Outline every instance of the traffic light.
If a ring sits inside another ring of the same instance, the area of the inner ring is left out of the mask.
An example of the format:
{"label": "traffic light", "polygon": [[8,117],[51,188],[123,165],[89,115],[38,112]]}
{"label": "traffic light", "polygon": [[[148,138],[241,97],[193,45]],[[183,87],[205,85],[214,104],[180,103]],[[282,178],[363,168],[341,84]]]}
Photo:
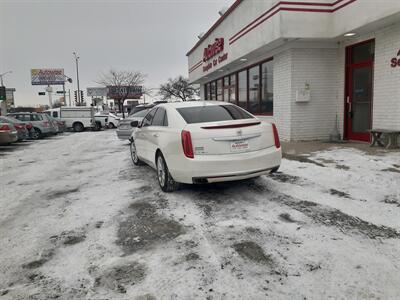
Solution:
{"label": "traffic light", "polygon": [[82,89],[80,92],[80,100],[82,104],[84,102],[83,91]]}
{"label": "traffic light", "polygon": [[78,103],[78,94],[76,90],[74,92],[75,103]]}
{"label": "traffic light", "polygon": [[64,94],[64,91],[56,91],[57,94]]}
{"label": "traffic light", "polygon": [[40,96],[43,96],[47,93],[43,92],[38,92],[39,97]]}
{"label": "traffic light", "polygon": [[6,100],[6,87],[2,86],[0,88],[0,100]]}

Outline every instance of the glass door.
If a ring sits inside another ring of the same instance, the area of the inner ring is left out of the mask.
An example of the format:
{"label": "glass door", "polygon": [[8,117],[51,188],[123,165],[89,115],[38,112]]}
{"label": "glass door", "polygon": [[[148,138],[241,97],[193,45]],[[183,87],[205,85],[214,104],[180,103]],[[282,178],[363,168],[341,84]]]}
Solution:
{"label": "glass door", "polygon": [[370,141],[370,134],[367,130],[371,129],[372,121],[372,109],[373,85],[374,41],[369,41],[349,48],[347,52],[347,70],[346,75],[347,79],[346,94],[346,107],[345,111],[346,127],[346,137],[351,140]]}

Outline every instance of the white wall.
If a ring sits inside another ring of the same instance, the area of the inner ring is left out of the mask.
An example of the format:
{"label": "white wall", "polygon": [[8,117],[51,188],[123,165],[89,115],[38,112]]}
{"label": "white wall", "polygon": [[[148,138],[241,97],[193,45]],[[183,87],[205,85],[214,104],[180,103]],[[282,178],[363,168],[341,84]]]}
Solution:
{"label": "white wall", "polygon": [[[337,91],[338,87],[337,72],[337,49],[292,49],[292,66],[291,79],[292,83],[291,92],[291,140],[314,140],[318,139],[322,140],[327,139],[334,129],[336,120],[336,114],[339,114],[339,107],[342,101],[338,99]],[[309,84],[312,99],[308,102],[296,102],[296,91],[304,89],[306,83]]]}

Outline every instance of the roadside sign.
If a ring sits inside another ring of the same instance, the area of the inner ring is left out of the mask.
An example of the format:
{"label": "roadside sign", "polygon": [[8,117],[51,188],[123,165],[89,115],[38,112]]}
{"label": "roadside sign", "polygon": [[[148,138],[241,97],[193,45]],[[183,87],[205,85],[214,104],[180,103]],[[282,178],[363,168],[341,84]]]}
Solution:
{"label": "roadside sign", "polygon": [[31,69],[31,84],[34,85],[61,85],[65,83],[64,69]]}
{"label": "roadside sign", "polygon": [[108,92],[108,89],[105,87],[89,87],[91,88],[87,88],[87,96],[92,97],[106,97]]}
{"label": "roadside sign", "polygon": [[108,98],[113,99],[138,99],[143,95],[143,91],[142,86],[109,86],[108,89],[108,95],[107,93]]}

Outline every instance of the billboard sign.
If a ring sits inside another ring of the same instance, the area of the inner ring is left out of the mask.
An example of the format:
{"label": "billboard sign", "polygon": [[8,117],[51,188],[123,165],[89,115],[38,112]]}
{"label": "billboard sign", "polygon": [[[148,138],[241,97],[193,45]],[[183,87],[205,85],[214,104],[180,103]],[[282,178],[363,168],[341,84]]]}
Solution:
{"label": "billboard sign", "polygon": [[64,69],[31,69],[31,81],[32,85],[61,85],[65,83]]}
{"label": "billboard sign", "polygon": [[87,88],[87,96],[94,97],[106,97],[108,93],[108,89],[105,87],[90,87],[92,88]]}
{"label": "billboard sign", "polygon": [[143,90],[142,86],[109,86],[108,88],[108,92],[107,97],[111,99],[139,99],[143,94]]}

